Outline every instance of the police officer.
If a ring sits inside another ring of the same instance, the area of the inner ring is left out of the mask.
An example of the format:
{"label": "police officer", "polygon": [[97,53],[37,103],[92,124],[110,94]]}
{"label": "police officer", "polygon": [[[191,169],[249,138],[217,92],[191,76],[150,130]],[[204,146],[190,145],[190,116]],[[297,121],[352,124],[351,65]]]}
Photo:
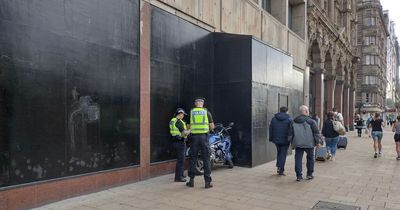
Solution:
{"label": "police officer", "polygon": [[177,159],[175,171],[175,182],[186,182],[186,180],[184,176],[184,165],[186,146],[186,138],[190,131],[187,130],[186,123],[183,121],[184,115],[187,115],[183,109],[182,108],[178,108],[175,113],[175,117],[172,118],[169,124],[170,129],[170,133],[172,137],[171,139],[177,154]]}
{"label": "police officer", "polygon": [[214,125],[211,113],[207,109],[203,107],[204,105],[205,99],[201,97],[196,97],[194,103],[195,107],[190,111],[190,127],[192,135],[191,144],[190,155],[191,159],[190,166],[188,174],[191,180],[185,184],[189,187],[194,187],[194,179],[196,171],[196,165],[199,151],[200,151],[204,166],[204,172],[205,188],[210,188],[214,186],[211,183],[212,179],[211,179],[210,156],[208,137],[209,130],[214,131]]}

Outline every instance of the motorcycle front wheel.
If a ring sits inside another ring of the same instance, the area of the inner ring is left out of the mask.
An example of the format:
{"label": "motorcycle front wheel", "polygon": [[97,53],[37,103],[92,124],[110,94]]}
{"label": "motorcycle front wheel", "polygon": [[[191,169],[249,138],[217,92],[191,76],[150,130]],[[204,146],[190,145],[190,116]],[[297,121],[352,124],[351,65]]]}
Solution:
{"label": "motorcycle front wheel", "polygon": [[[196,176],[201,175],[205,174],[204,173],[204,164],[202,159],[198,158],[196,164],[196,166],[195,170]],[[214,162],[212,161],[210,161],[210,169],[212,169],[214,165]]]}

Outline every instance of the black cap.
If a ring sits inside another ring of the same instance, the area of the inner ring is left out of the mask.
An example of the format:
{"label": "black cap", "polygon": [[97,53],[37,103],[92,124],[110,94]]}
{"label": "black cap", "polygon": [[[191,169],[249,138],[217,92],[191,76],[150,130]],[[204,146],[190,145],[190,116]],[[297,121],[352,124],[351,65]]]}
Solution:
{"label": "black cap", "polygon": [[184,113],[182,114],[187,115],[185,111],[183,110],[185,109],[179,108],[176,110],[176,115],[181,114],[179,113]]}
{"label": "black cap", "polygon": [[195,97],[194,102],[198,101],[202,101],[205,102],[205,98],[203,97]]}

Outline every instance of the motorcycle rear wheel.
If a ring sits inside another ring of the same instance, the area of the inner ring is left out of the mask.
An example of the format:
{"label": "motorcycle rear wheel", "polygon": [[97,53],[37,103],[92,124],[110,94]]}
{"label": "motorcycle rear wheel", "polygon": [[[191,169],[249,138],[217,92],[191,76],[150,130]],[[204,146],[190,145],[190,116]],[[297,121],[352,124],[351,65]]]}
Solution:
{"label": "motorcycle rear wheel", "polygon": [[[200,157],[197,161],[195,170],[196,176],[201,175],[205,174],[204,173],[204,164],[202,159],[201,161]],[[212,161],[210,161],[210,168],[211,170],[214,166],[214,162]]]}

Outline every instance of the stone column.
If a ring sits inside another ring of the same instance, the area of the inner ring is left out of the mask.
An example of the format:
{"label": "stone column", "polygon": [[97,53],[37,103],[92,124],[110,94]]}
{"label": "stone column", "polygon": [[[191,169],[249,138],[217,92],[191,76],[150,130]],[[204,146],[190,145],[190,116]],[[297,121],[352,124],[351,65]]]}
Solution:
{"label": "stone column", "polygon": [[[316,96],[315,105],[315,109],[316,115],[317,113],[320,118],[321,122],[322,122],[323,122],[324,114],[324,74],[322,69],[320,70],[318,70],[315,74],[315,84],[316,82],[315,88],[315,98]],[[320,123],[322,124],[324,123]]]}
{"label": "stone column", "polygon": [[355,107],[355,89],[351,87],[349,90],[349,124],[350,122],[349,128],[350,130],[354,130],[354,125],[353,121],[354,123]]}
{"label": "stone column", "polygon": [[334,3],[335,4],[334,0],[329,0],[328,3],[328,15],[330,20],[334,23],[335,23],[335,7]]}
{"label": "stone column", "polygon": [[343,112],[342,112],[344,119],[344,125],[347,126],[348,129],[350,124],[349,111],[349,84],[344,84],[343,95]]}
{"label": "stone column", "polygon": [[310,74],[310,68],[308,65],[305,69],[304,73],[303,82],[303,96],[304,96],[303,100],[304,100],[303,104],[309,106],[310,106]]}
{"label": "stone column", "polygon": [[332,76],[327,76],[326,80],[325,81],[325,93],[327,104],[325,112],[332,111],[332,109],[334,106],[334,94],[335,90],[336,82],[335,78]]}
{"label": "stone column", "polygon": [[334,100],[334,104],[337,111],[343,114],[342,106],[343,104],[343,97],[344,81],[342,80],[336,80],[336,84],[334,92],[335,93]]}

